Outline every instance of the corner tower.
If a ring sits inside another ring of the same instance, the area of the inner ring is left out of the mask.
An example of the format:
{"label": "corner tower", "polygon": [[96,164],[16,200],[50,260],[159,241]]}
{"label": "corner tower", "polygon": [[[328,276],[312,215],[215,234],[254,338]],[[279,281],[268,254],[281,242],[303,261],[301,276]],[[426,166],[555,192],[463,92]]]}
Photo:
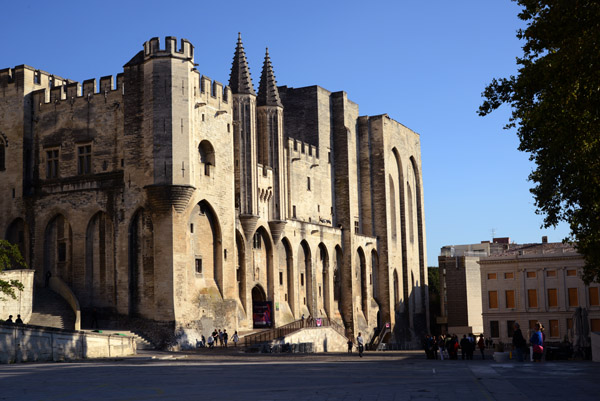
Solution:
{"label": "corner tower", "polygon": [[257,101],[258,137],[258,161],[265,168],[271,168],[273,172],[273,195],[269,209],[269,214],[268,218],[271,228],[282,225],[278,223],[286,219],[287,191],[286,186],[287,166],[284,160],[283,111],[283,106],[280,99],[269,53],[267,47],[260,81]]}
{"label": "corner tower", "polygon": [[[240,215],[246,234],[253,231],[258,217],[257,192],[257,153],[256,128],[256,95],[253,85],[240,33],[238,39],[231,71],[229,84],[233,97],[234,154],[235,164],[235,186],[236,206],[239,207]],[[247,225],[250,221],[254,224]]]}

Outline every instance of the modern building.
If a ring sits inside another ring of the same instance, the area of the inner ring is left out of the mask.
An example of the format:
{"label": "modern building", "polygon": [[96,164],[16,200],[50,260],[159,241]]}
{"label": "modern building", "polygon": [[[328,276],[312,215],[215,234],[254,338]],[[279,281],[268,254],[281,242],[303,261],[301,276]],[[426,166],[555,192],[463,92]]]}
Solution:
{"label": "modern building", "polygon": [[48,274],[61,279],[72,291],[86,316],[93,310],[164,337],[174,332],[207,333],[216,328],[239,329],[279,326],[307,317],[325,318],[345,328],[346,336],[361,331],[367,338],[386,323],[391,323],[394,335],[388,341],[417,347],[420,335],[428,331],[427,266],[422,174],[419,135],[386,115],[360,116],[358,106],[343,92],[331,92],[318,86],[299,88],[277,87],[270,56],[266,53],[257,92],[254,87],[241,37],[237,41],[228,87],[199,73],[194,62],[194,46],[188,41],[167,37],[163,47],[157,37],[147,41],[118,75],[77,82],[25,65],[0,70],[0,234],[19,245],[40,286]]}
{"label": "modern building", "polygon": [[459,245],[451,245],[442,247],[438,258],[440,281],[440,315],[436,320],[442,332],[460,335],[470,333],[483,333],[481,285],[481,278],[479,260],[483,257],[499,253],[514,246],[507,237],[503,237],[475,244]]}
{"label": "modern building", "polygon": [[479,260],[481,268],[481,286],[483,305],[483,322],[485,337],[491,337],[495,342],[512,343],[513,323],[519,322],[524,336],[528,336],[537,320],[545,326],[546,342],[560,342],[566,338],[573,343],[577,332],[577,319],[581,319],[579,327],[589,335],[589,331],[600,331],[599,283],[587,285],[581,279],[584,260],[571,244],[549,243],[544,239],[542,243],[522,245]]}

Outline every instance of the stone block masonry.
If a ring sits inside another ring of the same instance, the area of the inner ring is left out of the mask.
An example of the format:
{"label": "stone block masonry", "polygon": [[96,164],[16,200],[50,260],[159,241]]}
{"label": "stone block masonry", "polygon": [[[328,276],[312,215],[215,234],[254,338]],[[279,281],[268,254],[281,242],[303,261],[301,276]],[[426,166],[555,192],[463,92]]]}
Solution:
{"label": "stone block masonry", "polygon": [[258,310],[269,304],[273,326],[285,325],[302,317],[329,318],[345,328],[347,337],[361,331],[368,341],[388,321],[395,329],[387,341],[417,347],[420,335],[426,333],[428,312],[423,189],[419,135],[385,115],[360,117],[359,106],[344,92],[331,92],[319,86],[296,88],[277,86],[271,55],[267,51],[257,93],[254,86],[240,34],[236,47],[228,86],[201,75],[194,61],[194,46],[186,40],[152,38],[128,61],[118,75],[86,80],[83,84],[24,65],[0,70],[0,150],[6,157],[0,172],[0,231],[21,247],[28,263],[34,268],[38,285],[48,272],[63,280],[80,302],[83,323],[94,309],[118,322],[145,327],[160,326],[158,342],[167,345],[180,338],[196,338],[215,329],[249,330],[260,324]]}

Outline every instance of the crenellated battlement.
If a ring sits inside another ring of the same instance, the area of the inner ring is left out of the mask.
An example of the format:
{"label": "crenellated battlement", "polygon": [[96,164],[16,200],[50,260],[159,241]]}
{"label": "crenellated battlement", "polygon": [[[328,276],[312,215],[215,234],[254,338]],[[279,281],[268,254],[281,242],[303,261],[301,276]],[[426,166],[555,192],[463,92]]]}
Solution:
{"label": "crenellated battlement", "polygon": [[196,95],[199,100],[199,103],[203,103],[219,108],[221,102],[228,104],[232,96],[231,90],[229,86],[225,86],[221,83],[208,77],[203,75],[201,76],[199,85],[200,89],[199,94]]}
{"label": "crenellated battlement", "polygon": [[13,68],[7,68],[0,70],[0,97],[9,96],[15,96],[19,91],[21,95],[29,93],[35,90],[45,88],[49,89],[58,86],[69,84],[75,82],[26,65],[20,65]]}
{"label": "crenellated battlement", "polygon": [[165,48],[161,49],[159,37],[155,37],[144,43],[144,59],[147,59],[155,57],[176,57],[189,60],[193,62],[194,52],[194,46],[186,39],[181,39],[179,50],[177,47],[177,38],[172,36],[167,36],[165,39]]}
{"label": "crenellated battlement", "polygon": [[293,138],[288,138],[288,147],[290,159],[292,161],[299,160],[303,160],[311,162],[314,164],[317,164],[319,160],[319,156],[318,149],[316,146],[303,142]]}
{"label": "crenellated battlement", "polygon": [[33,91],[34,104],[40,105],[45,104],[56,104],[67,100],[71,104],[80,101],[91,101],[98,97],[106,100],[109,96],[113,97],[115,96],[122,97],[124,90],[124,74],[121,73],[116,76],[116,87],[115,84],[115,77],[111,76],[105,76],[100,78],[100,87],[95,78],[85,80],[82,85],[78,82],[67,80],[63,81],[60,85],[56,85],[49,88],[43,88]]}

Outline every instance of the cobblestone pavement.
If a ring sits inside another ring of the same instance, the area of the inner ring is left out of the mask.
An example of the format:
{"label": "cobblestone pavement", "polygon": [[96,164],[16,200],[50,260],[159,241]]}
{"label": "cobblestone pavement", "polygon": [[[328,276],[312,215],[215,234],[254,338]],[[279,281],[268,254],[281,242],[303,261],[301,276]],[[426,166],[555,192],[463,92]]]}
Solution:
{"label": "cobblestone pavement", "polygon": [[290,355],[241,354],[231,351],[212,350],[196,353],[166,353],[142,351],[138,357],[65,363],[36,363],[9,365],[0,365],[0,378],[2,385],[0,400],[85,400],[92,399],[117,400],[333,400],[598,400],[600,392],[600,365],[581,361],[548,362],[540,364],[511,362],[497,363],[489,360],[459,361],[426,361],[420,352],[402,352],[366,353],[363,359],[356,355],[336,354]]}

